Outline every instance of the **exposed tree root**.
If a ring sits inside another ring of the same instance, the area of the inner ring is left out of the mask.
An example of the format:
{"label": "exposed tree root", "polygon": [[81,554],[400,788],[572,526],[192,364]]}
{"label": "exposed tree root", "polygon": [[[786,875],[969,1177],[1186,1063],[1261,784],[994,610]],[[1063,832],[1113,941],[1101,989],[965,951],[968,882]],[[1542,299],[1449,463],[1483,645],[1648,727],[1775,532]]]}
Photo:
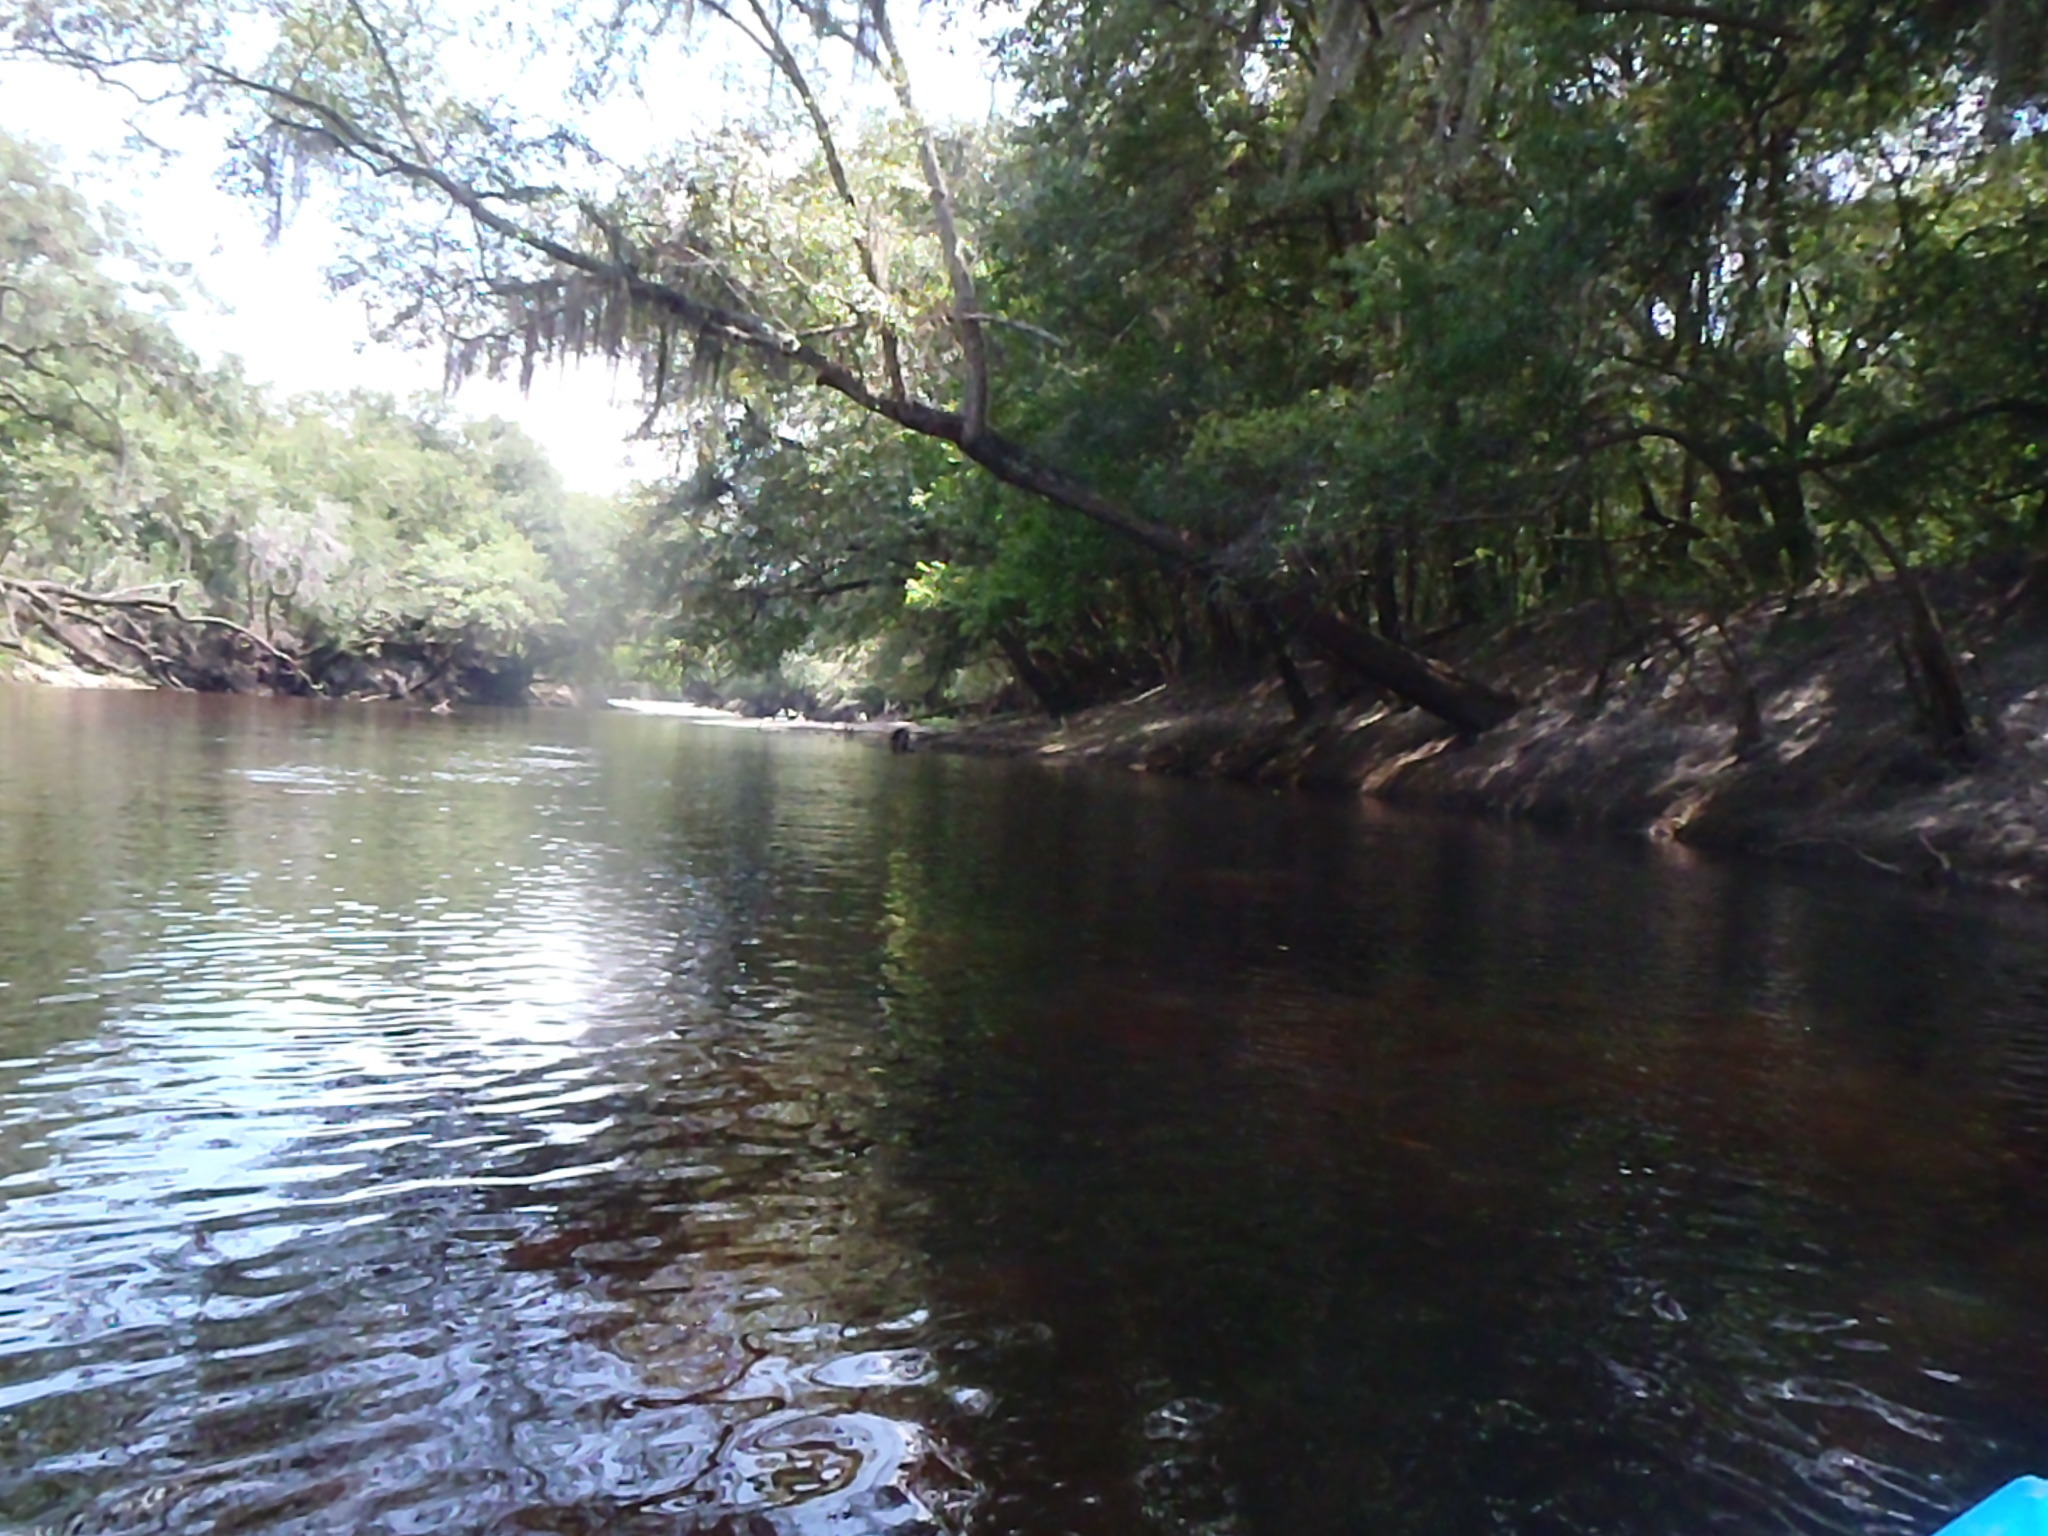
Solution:
{"label": "exposed tree root", "polygon": [[94,593],[53,581],[26,579],[0,574],[0,603],[13,627],[43,636],[85,670],[129,677],[162,687],[192,691],[251,691],[257,688],[303,694],[319,691],[297,658],[241,624],[215,615],[189,613],[179,604],[175,586]]}

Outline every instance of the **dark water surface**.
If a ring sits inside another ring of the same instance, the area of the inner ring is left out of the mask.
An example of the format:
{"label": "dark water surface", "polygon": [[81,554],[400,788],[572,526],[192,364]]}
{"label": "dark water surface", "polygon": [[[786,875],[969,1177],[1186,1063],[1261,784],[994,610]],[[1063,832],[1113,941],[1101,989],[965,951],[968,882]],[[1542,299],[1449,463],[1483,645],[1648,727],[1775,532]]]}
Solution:
{"label": "dark water surface", "polygon": [[627,716],[430,716],[227,700],[0,691],[0,1531],[244,1532],[1184,1533],[1921,1532],[2010,1473],[2048,1470],[2048,916],[2040,911],[1186,785],[935,758]]}

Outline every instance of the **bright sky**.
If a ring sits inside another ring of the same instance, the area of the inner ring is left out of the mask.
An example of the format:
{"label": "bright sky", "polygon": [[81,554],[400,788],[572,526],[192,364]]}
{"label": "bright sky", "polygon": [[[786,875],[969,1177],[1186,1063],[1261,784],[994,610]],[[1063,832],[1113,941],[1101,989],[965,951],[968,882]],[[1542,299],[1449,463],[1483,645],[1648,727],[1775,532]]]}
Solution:
{"label": "bright sky", "polygon": [[[200,290],[176,324],[188,343],[209,359],[237,353],[252,380],[272,385],[281,394],[371,387],[405,397],[443,389],[442,357],[373,343],[360,304],[328,290],[321,272],[332,251],[327,233],[310,213],[270,244],[260,211],[213,186],[220,145],[216,129],[200,120],[160,114],[149,121],[151,134],[181,154],[171,163],[125,151],[131,99],[67,71],[33,64],[0,64],[0,129],[43,145],[95,201],[122,209],[135,233],[170,261],[187,264]],[[470,380],[453,399],[464,416],[499,415],[515,421],[545,447],[571,489],[605,493],[664,471],[657,449],[626,442],[639,423],[637,371],[590,363],[540,373],[525,397],[512,382]],[[993,103],[987,68],[973,43],[917,26],[907,5],[899,22],[923,108],[935,117],[982,118]]]}

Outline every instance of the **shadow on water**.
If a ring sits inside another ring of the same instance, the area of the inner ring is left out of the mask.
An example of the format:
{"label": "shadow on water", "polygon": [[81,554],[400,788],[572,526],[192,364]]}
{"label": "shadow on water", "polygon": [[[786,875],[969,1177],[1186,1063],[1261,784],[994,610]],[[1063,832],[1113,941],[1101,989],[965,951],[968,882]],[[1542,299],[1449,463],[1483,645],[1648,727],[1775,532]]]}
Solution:
{"label": "shadow on water", "polygon": [[884,754],[853,745],[604,716],[426,716],[238,701],[0,693],[0,1527],[73,1531],[1046,1532],[1918,1532],[2048,1450],[2048,950],[2038,912],[1229,791]]}

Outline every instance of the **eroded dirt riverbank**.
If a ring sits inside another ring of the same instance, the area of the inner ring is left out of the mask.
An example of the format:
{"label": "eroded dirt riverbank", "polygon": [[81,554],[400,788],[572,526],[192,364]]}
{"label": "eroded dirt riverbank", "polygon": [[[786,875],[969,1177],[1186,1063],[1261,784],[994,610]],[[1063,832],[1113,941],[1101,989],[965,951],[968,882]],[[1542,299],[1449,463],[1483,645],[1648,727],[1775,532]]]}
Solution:
{"label": "eroded dirt riverbank", "polygon": [[1480,738],[1460,741],[1430,717],[1370,699],[1328,701],[1315,719],[1296,721],[1277,685],[1166,687],[1057,720],[1012,718],[966,728],[935,740],[934,748],[1368,794],[1387,801],[1522,818],[1555,826],[1675,839],[1693,846],[1871,869],[1931,883],[1964,883],[2048,896],[2048,603],[1991,574],[1930,582],[1968,688],[1977,730],[1966,753],[1935,748],[1893,641],[1903,627],[1898,593],[1885,587],[1772,601],[1715,624],[1697,620],[1622,636],[1606,612],[1579,612],[1494,638],[1455,658],[1479,675],[1505,680],[1526,702],[1520,713]]}

